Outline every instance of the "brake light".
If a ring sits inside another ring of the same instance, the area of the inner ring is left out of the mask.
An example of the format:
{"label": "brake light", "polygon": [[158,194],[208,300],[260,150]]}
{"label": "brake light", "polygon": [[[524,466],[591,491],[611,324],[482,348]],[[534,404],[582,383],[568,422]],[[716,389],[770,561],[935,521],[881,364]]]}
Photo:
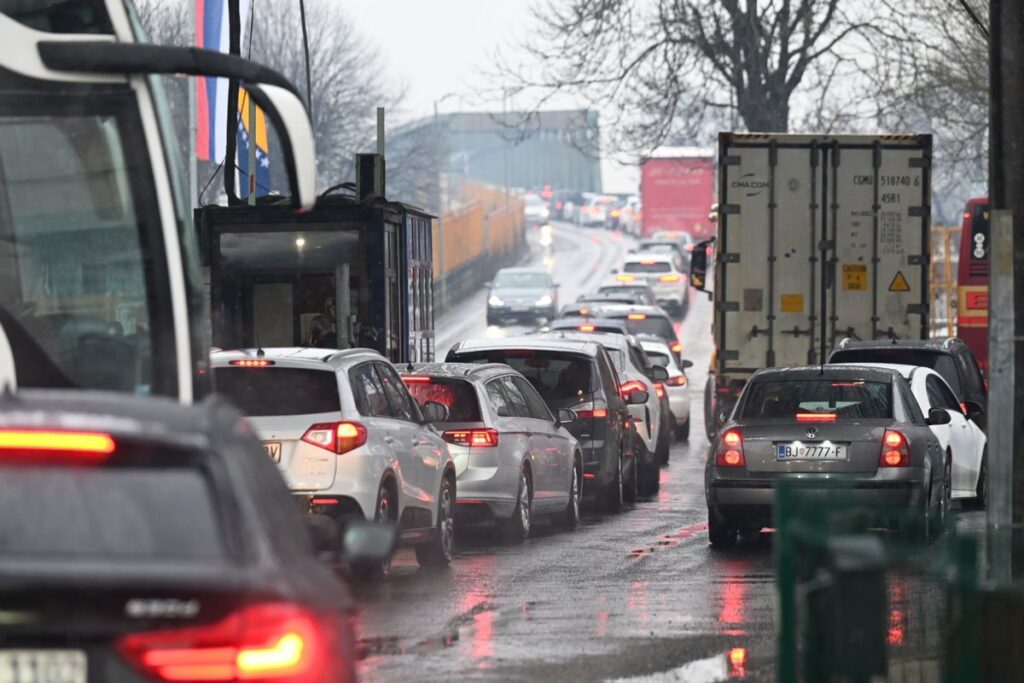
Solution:
{"label": "brake light", "polygon": [[646,320],[647,316],[644,314],[632,313],[627,315],[627,319],[637,321]]}
{"label": "brake light", "polygon": [[685,375],[678,375],[680,376],[672,377],[668,378],[665,382],[666,385],[671,386],[684,386],[688,383]]}
{"label": "brake light", "polygon": [[659,382],[654,384],[655,390],[656,395],[659,399],[665,397],[665,389],[664,384]]}
{"label": "brake light", "polygon": [[670,283],[677,282],[681,280],[681,276],[678,274],[668,274],[662,276],[659,278],[660,282],[666,283]]}
{"label": "brake light", "polygon": [[594,325],[580,325],[579,327],[578,325],[578,330],[582,332],[594,332],[596,328],[595,327]]}
{"label": "brake light", "polygon": [[899,431],[887,429],[884,434],[882,442],[882,447],[879,467],[908,467],[910,463],[909,445],[905,436]]}
{"label": "brake light", "polygon": [[499,435],[497,431],[490,428],[484,429],[454,430],[443,432],[442,437],[445,441],[454,445],[465,447],[497,447],[499,440]]}
{"label": "brake light", "polygon": [[639,262],[642,265],[653,265],[658,262],[655,261],[657,260],[649,259],[644,259]]}
{"label": "brake light", "polygon": [[621,274],[616,276],[616,280],[620,282],[635,282],[636,278],[632,275]]}
{"label": "brake light", "polygon": [[837,415],[833,413],[796,413],[796,421],[800,423],[822,422],[833,423],[837,420]]}
{"label": "brake light", "polygon": [[720,439],[719,444],[716,450],[716,465],[722,467],[738,467],[745,466],[745,460],[742,443],[742,434],[740,429],[736,428],[724,431]]}
{"label": "brake light", "polygon": [[607,418],[608,414],[607,409],[601,408],[590,410],[577,410],[575,411],[578,418],[596,418],[598,419]]}
{"label": "brake light", "polygon": [[670,347],[671,351],[678,354],[682,352],[683,348],[681,342],[676,341],[671,343]]}
{"label": "brake light", "polygon": [[630,393],[637,391],[646,391],[645,385],[641,382],[636,380],[631,381],[628,381],[620,385],[620,393],[623,398],[627,398]]}
{"label": "brake light", "polygon": [[579,314],[585,316],[589,314],[590,310],[587,308],[580,308],[579,310]]}
{"label": "brake light", "polygon": [[617,210],[612,210],[611,213],[611,217],[618,217],[621,215],[621,211]]}
{"label": "brake light", "polygon": [[334,452],[338,454],[343,454],[353,450],[365,444],[367,440],[367,432],[364,426],[358,423],[346,421],[335,423],[320,423],[312,425],[301,438],[302,441]]}
{"label": "brake light", "polygon": [[428,384],[432,381],[431,377],[423,375],[406,375],[402,376],[402,380],[407,384]]}
{"label": "brake light", "polygon": [[6,459],[10,455],[7,451],[29,455],[33,454],[52,453],[105,456],[112,454],[116,447],[114,439],[107,433],[35,430],[0,430],[0,455]]}
{"label": "brake light", "polygon": [[303,608],[285,603],[269,603],[246,607],[212,624],[154,631],[123,636],[117,643],[118,653],[143,674],[164,681],[273,681],[277,682],[321,680],[333,670],[331,651],[327,645],[333,638],[327,634],[315,615]]}
{"label": "brake light", "polygon": [[276,361],[263,359],[241,359],[239,360],[233,360],[229,361],[229,366],[246,367],[254,368],[257,367],[268,367],[274,365]]}

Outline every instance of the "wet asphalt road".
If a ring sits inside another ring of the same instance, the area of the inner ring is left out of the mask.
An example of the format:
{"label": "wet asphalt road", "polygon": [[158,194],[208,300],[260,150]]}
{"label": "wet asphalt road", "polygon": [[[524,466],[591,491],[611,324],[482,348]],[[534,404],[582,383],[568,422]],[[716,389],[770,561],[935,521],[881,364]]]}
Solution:
{"label": "wet asphalt road", "polygon": [[[774,581],[771,534],[744,540],[736,550],[714,553],[707,542],[703,471],[708,445],[703,432],[702,393],[711,346],[709,301],[693,293],[690,313],[680,327],[685,356],[696,363],[689,373],[692,407],[691,442],[674,444],[669,466],[661,471],[661,492],[617,517],[589,511],[576,532],[561,532],[538,522],[533,538],[519,545],[504,544],[491,529],[459,529],[455,559],[447,570],[419,570],[411,551],[399,551],[387,582],[355,587],[361,607],[357,620],[362,654],[359,673],[367,681],[440,681],[460,679],[515,681],[589,681],[622,679],[644,681],[774,680]],[[531,262],[547,264],[561,285],[562,304],[597,286],[632,245],[632,238],[600,230],[557,226],[552,250],[541,248],[531,233]],[[484,321],[484,291],[444,315],[438,323],[438,359],[455,340],[484,335],[499,336],[527,331],[525,327],[487,328]],[[931,618],[906,608],[900,615],[901,638]],[[902,596],[915,604],[933,603],[937,597],[904,586]],[[744,660],[730,663],[729,652],[743,647]]]}

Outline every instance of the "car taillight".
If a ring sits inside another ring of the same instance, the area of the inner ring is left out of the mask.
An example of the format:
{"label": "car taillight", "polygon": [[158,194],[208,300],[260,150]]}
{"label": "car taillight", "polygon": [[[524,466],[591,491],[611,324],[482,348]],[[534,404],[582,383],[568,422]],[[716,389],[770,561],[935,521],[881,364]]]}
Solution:
{"label": "car taillight", "polygon": [[623,398],[627,398],[629,394],[638,391],[645,391],[646,389],[645,385],[641,382],[636,380],[631,380],[620,385],[620,394]]}
{"label": "car taillight", "polygon": [[738,467],[745,466],[745,460],[742,443],[742,434],[740,429],[735,428],[724,431],[720,438],[716,451],[716,465],[722,467]]}
{"label": "car taillight", "polygon": [[423,375],[405,375],[400,378],[407,384],[427,384],[431,383],[432,379],[431,377]]}
{"label": "car taillight", "polygon": [[680,375],[675,377],[671,377],[665,381],[665,384],[669,386],[684,386],[688,383],[685,375]]}
{"label": "car taillight", "polygon": [[589,410],[576,410],[575,412],[578,418],[596,418],[600,419],[607,418],[609,412],[604,408],[596,408]]}
{"label": "car taillight", "polygon": [[116,647],[121,657],[147,676],[164,681],[206,682],[213,681],[245,681],[318,683],[328,680],[334,666],[330,644],[334,637],[313,613],[303,608],[285,603],[266,603],[246,607],[212,624],[168,629],[127,635],[117,641]]}
{"label": "car taillight", "polygon": [[659,399],[665,397],[665,388],[664,384],[659,382],[654,384],[655,390],[656,395]]}
{"label": "car taillight", "polygon": [[493,429],[488,428],[486,429],[452,430],[446,431],[442,434],[442,438],[447,442],[452,444],[465,447],[497,447],[499,440],[499,435],[497,431]]}
{"label": "car taillight", "polygon": [[357,422],[346,421],[334,423],[320,423],[312,425],[301,438],[302,441],[340,454],[346,453],[365,444],[367,440],[367,432],[365,427]]}
{"label": "car taillight", "polygon": [[899,431],[887,429],[884,434],[882,442],[882,447],[879,465],[881,467],[908,467],[910,464],[910,458],[909,445],[905,436]]}
{"label": "car taillight", "polygon": [[663,275],[659,278],[660,282],[665,283],[672,283],[681,281],[681,276],[678,274],[669,274],[667,275]]}
{"label": "car taillight", "polygon": [[0,433],[0,461],[7,463],[15,461],[33,465],[48,464],[96,464],[106,460],[116,451],[116,444],[111,434],[96,432],[23,429],[2,429]]}
{"label": "car taillight", "polygon": [[631,313],[627,315],[627,319],[633,321],[642,321],[647,319],[647,315],[640,313]]}
{"label": "car taillight", "polygon": [[595,325],[578,325],[578,330],[582,332],[586,332],[590,333],[595,331]]}
{"label": "car taillight", "polygon": [[798,423],[824,422],[833,423],[837,420],[837,415],[833,413],[797,413],[795,417]]}

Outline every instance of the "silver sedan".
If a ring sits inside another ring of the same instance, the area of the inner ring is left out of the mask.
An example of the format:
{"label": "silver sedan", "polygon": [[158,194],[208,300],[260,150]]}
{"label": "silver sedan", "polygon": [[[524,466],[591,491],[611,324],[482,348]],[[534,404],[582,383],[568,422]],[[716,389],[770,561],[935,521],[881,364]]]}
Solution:
{"label": "silver sedan", "polygon": [[402,378],[419,404],[438,403],[447,408],[447,416],[432,423],[448,444],[455,465],[457,478],[456,520],[465,523],[498,521],[513,540],[520,540],[529,537],[534,515],[551,515],[556,523],[571,529],[578,525],[582,492],[582,452],[577,441],[563,426],[575,420],[575,414],[567,409],[554,416],[536,390],[522,375],[505,364],[442,363],[422,365]]}

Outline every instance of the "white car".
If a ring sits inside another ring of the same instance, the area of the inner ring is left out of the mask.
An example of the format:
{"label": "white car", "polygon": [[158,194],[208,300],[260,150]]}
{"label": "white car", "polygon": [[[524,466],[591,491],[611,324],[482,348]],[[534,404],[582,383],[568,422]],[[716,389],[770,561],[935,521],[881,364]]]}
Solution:
{"label": "white car", "polygon": [[[345,517],[354,516],[396,524],[402,541],[413,545],[421,565],[445,565],[451,560],[456,492],[456,468],[445,441],[427,421],[391,363],[375,351],[366,349],[271,348],[256,350],[213,352],[211,356],[214,387],[241,408],[305,512],[332,526],[340,543]],[[436,404],[428,407],[428,417],[443,417],[445,408]]]}
{"label": "white car", "polygon": [[574,529],[579,522],[583,480],[583,454],[578,441],[564,428],[576,419],[573,411],[562,409],[554,416],[536,390],[520,373],[503,364],[434,363],[416,366],[413,371],[402,376],[414,398],[423,406],[432,401],[444,405],[448,413],[445,419],[433,423],[449,446],[455,463],[458,480],[457,523],[499,520],[512,540],[523,540],[530,535],[534,516],[551,516],[557,525]]}
{"label": "white car", "polygon": [[666,368],[669,376],[663,383],[668,398],[676,438],[682,441],[688,440],[690,428],[690,393],[688,380],[685,374],[685,369],[692,366],[692,361],[686,360],[681,361],[681,365],[677,362],[676,357],[667,343],[659,338],[650,338],[640,337],[639,340],[648,358],[652,363]]}
{"label": "white car", "polygon": [[623,283],[638,282],[645,282],[654,293],[658,304],[670,312],[678,316],[684,315],[689,306],[689,275],[683,271],[684,267],[681,258],[678,254],[649,252],[628,254],[620,271],[615,276],[616,280]]}
{"label": "white car", "polygon": [[548,204],[543,198],[535,194],[528,194],[524,196],[524,217],[528,225],[542,225],[548,222],[550,215]]}
{"label": "white car", "polygon": [[941,448],[951,455],[951,476],[952,498],[957,499],[975,498],[980,507],[987,503],[987,436],[968,413],[970,405],[962,405],[957,399],[955,394],[941,375],[929,368],[909,365],[857,363],[861,366],[890,368],[899,371],[908,382],[923,415],[927,417],[932,409],[945,410],[950,416],[949,423],[931,425],[931,429],[939,441]]}

